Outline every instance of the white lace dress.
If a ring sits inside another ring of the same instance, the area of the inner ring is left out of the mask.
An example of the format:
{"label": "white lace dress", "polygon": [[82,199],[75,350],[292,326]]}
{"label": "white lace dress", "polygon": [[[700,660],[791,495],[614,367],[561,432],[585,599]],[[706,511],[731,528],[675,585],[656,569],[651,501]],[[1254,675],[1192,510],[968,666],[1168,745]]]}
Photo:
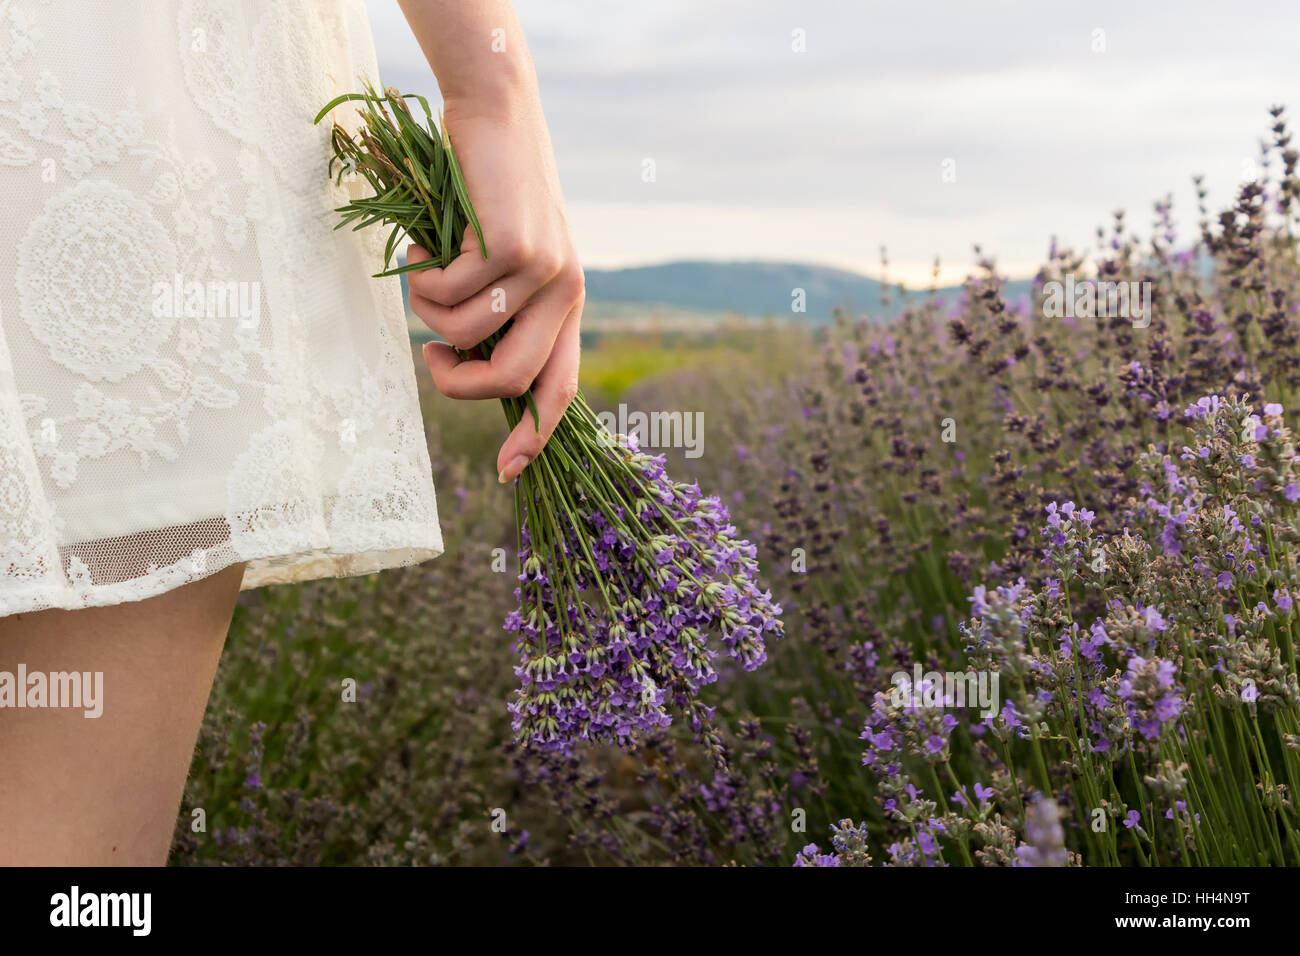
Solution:
{"label": "white lace dress", "polygon": [[442,543],[398,280],[376,280],[384,237],[376,231],[332,231],[344,192],[327,177],[328,129],[310,122],[327,100],[377,73],[364,0],[0,0],[0,614],[137,601],[246,561],[243,587],[370,572],[434,557]]}

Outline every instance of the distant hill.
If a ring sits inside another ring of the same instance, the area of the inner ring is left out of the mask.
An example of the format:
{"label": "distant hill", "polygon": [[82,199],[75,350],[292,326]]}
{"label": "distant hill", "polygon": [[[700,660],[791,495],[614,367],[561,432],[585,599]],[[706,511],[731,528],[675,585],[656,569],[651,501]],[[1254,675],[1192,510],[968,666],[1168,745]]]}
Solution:
{"label": "distant hill", "polygon": [[[584,327],[630,329],[648,324],[656,328],[698,328],[716,325],[731,316],[822,324],[829,321],[835,308],[844,308],[852,314],[882,318],[896,316],[904,305],[894,284],[889,287],[891,306],[887,317],[881,303],[881,282],[861,274],[833,267],[783,262],[739,261],[676,261],[663,264],[615,269],[586,268],[587,305],[584,311]],[[1011,300],[1030,294],[1032,280],[1013,280],[1006,284],[1006,293]],[[945,302],[954,302],[961,293],[960,285],[936,289],[936,295]],[[794,289],[804,289],[806,309],[801,313],[791,312]],[[921,302],[928,294],[928,289],[908,291],[911,302]],[[427,336],[428,332],[417,319],[412,319],[413,334]]]}
{"label": "distant hill", "polygon": [[[714,313],[728,312],[757,317],[769,316],[820,323],[829,320],[834,308],[841,307],[855,314],[882,315],[881,282],[864,275],[832,267],[780,262],[736,262],[678,261],[658,265],[613,269],[585,269],[588,302],[668,306],[675,309]],[[1009,281],[1006,292],[1013,298],[1029,293],[1031,280]],[[794,289],[804,289],[806,312],[792,313],[792,298]],[[952,302],[961,290],[956,286],[937,289],[938,297]],[[897,314],[902,305],[895,287],[890,286],[891,314]],[[924,298],[929,290],[913,290],[908,292],[914,302]]]}

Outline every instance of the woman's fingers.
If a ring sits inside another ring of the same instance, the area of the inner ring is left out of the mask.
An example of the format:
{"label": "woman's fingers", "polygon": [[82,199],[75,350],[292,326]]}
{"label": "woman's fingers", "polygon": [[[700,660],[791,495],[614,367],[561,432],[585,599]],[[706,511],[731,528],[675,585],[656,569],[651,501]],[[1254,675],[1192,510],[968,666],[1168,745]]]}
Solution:
{"label": "woman's fingers", "polygon": [[556,339],[554,349],[534,384],[533,393],[540,420],[540,434],[536,428],[532,413],[527,412],[505,441],[498,455],[499,482],[506,483],[512,481],[537,457],[577,392],[580,357],[580,323],[582,304],[580,300],[566,318]]}
{"label": "woman's fingers", "polygon": [[[507,260],[505,256],[493,256],[486,260],[482,257],[474,229],[467,229],[460,254],[445,267],[412,271],[406,276],[410,290],[428,301],[449,307],[468,299],[515,268],[516,264]],[[407,250],[407,263],[427,261],[432,256],[418,244],[412,243]]]}
{"label": "woman's fingers", "polygon": [[410,299],[411,310],[430,328],[451,344],[464,350],[474,347],[523,310],[537,293],[541,284],[535,280],[521,274],[509,276],[474,295],[468,300],[449,307],[425,298],[412,288]]}
{"label": "woman's fingers", "polygon": [[521,396],[531,386],[553,351],[560,328],[576,300],[564,286],[554,285],[545,290],[516,316],[514,324],[494,348],[488,360],[473,358],[462,361],[450,347],[426,348],[425,357],[436,386],[445,396],[457,399],[478,399]]}
{"label": "woman's fingers", "polygon": [[[540,422],[540,431],[536,428],[531,411],[527,412],[503,445],[498,456],[499,480],[504,483],[513,480],[540,452],[577,391],[580,343],[580,323],[583,300],[581,296],[570,310],[553,341],[548,358],[535,377],[529,379]],[[492,366],[505,342],[515,336],[517,326],[498,347],[490,361],[472,359],[463,361],[449,345],[431,342],[424,347],[424,357],[436,385],[443,394],[455,399],[479,399],[505,396],[516,397],[528,390],[528,386],[519,387],[519,381],[512,381],[507,390],[502,390]],[[521,335],[518,339],[521,348],[526,348],[526,340]]]}

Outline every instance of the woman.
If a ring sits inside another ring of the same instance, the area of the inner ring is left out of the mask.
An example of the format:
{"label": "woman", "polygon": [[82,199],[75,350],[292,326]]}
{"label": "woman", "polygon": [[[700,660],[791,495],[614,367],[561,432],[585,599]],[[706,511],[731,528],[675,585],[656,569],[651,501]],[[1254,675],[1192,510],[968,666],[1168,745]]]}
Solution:
{"label": "woman", "polygon": [[[397,280],[372,280],[383,251],[378,230],[333,231],[343,189],[328,177],[328,124],[310,122],[323,103],[377,72],[363,0],[186,0],[50,4],[13,0],[0,4],[1,247],[14,272],[0,296],[0,864],[164,864],[193,748],[239,589],[372,571],[434,558],[442,545]],[[450,266],[410,274],[411,309],[449,343],[467,348],[514,319],[490,361],[461,361],[448,345],[427,346],[425,359],[438,390],[457,400],[519,395],[532,384],[541,416],[541,435],[527,418],[501,446],[498,479],[511,482],[537,453],[576,390],[582,285],[529,53],[507,0],[400,0],[444,95],[444,112],[491,255],[484,261],[471,232]],[[74,672],[83,706],[70,706]]]}

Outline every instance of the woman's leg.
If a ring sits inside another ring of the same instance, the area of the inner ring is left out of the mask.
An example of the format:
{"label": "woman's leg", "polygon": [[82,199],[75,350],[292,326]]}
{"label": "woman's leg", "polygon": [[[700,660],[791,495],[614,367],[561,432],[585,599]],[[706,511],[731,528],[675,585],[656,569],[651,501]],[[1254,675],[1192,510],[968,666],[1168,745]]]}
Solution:
{"label": "woman's leg", "polygon": [[162,865],[166,860],[193,751],[243,575],[242,564],[149,600],[73,611],[51,610],[0,618],[0,669],[16,675],[22,663],[28,672],[102,672],[102,716],[87,719],[83,709],[0,709],[0,865]]}

